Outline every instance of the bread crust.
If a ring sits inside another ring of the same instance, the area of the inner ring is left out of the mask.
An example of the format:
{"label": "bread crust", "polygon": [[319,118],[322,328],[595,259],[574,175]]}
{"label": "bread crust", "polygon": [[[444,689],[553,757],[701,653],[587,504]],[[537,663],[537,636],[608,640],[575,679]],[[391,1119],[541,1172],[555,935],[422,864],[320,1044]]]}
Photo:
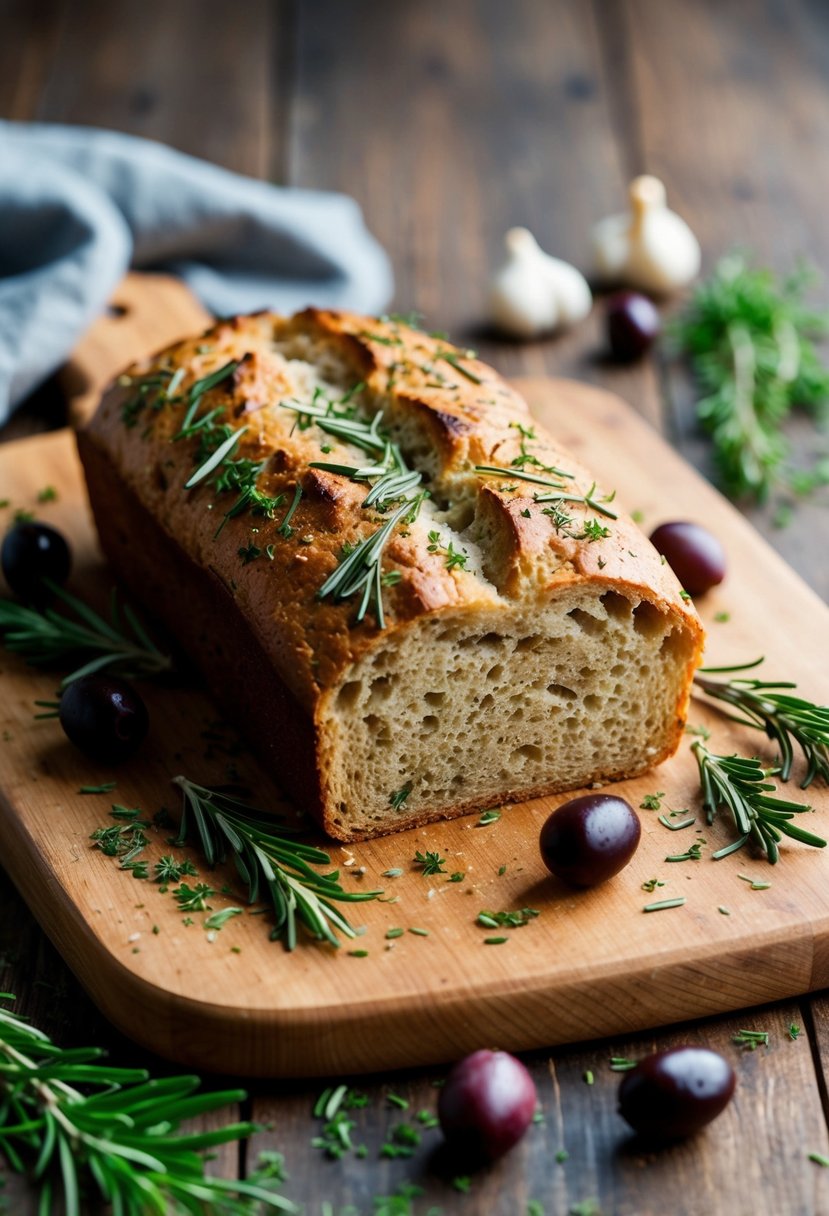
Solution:
{"label": "bread crust", "polygon": [[[106,393],[99,409],[77,440],[103,545],[117,571],[189,647],[214,688],[245,714],[232,673],[210,658],[211,646],[195,646],[175,591],[177,579],[198,585],[204,633],[235,638],[242,672],[253,673],[277,730],[262,741],[250,714],[243,716],[257,746],[275,756],[299,755],[298,780],[286,780],[293,796],[316,813],[327,830],[342,839],[360,838],[333,822],[320,755],[321,732],[344,676],[377,645],[426,616],[541,603],[567,589],[589,584],[647,600],[688,635],[688,667],[676,695],[675,727],[653,764],[675,751],[683,728],[690,684],[702,648],[702,625],[673,575],[630,518],[609,519],[583,503],[567,503],[568,525],[563,527],[534,500],[546,487],[521,479],[521,470],[562,484],[547,468],[567,470],[566,489],[599,502],[608,496],[583,468],[534,422],[523,399],[488,366],[446,342],[394,321],[310,309],[288,320],[269,314],[232,318],[131,368]],[[450,568],[442,548],[430,548],[426,526],[396,528],[383,553],[383,570],[399,580],[383,590],[384,631],[370,612],[357,623],[355,600],[319,599],[320,588],[342,559],[343,544],[354,545],[375,530],[379,521],[363,508],[366,486],[310,463],[355,461],[354,449],[298,423],[289,403],[298,393],[297,370],[304,363],[329,363],[340,382],[366,385],[356,395],[367,410],[382,409],[385,424],[427,479],[434,507],[480,550],[480,564]],[[197,381],[233,362],[232,373],[202,396],[198,418],[210,410],[240,436],[232,456],[264,464],[256,488],[282,505],[270,516],[243,512],[219,525],[234,499],[216,492],[208,479],[190,490],[184,486],[194,469],[198,436],[178,441],[187,391]],[[150,390],[131,415],[137,389],[153,376],[178,373],[178,404]],[[377,829],[389,831],[475,808],[460,800],[450,808],[422,808],[418,816]],[[503,801],[554,792],[555,781],[503,793]],[[281,525],[298,483],[303,492],[287,529]],[[591,519],[609,529],[595,540],[579,533]],[[478,465],[504,468],[504,477],[476,473]],[[593,781],[608,777],[598,762]]]}

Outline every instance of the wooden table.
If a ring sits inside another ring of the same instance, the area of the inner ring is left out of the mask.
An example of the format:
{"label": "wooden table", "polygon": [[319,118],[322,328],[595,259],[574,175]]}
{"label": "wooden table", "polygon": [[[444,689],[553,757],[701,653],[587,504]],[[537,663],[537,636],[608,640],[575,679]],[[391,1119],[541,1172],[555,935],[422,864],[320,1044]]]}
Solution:
{"label": "wooden table", "polygon": [[[708,472],[709,449],[694,429],[691,390],[681,371],[660,357],[621,371],[603,360],[599,315],[566,338],[528,345],[499,344],[480,328],[482,292],[506,227],[527,223],[547,249],[587,266],[590,222],[620,207],[628,177],[645,170],[665,179],[672,202],[702,238],[706,268],[736,243],[754,249],[761,261],[786,271],[800,253],[828,265],[829,8],[820,1],[560,0],[297,0],[186,0],[149,6],[142,0],[0,0],[0,117],[106,125],[158,139],[231,168],[284,183],[353,193],[395,263],[398,309],[418,308],[432,326],[473,344],[507,374],[562,373],[609,387],[624,395],[696,465]],[[388,1092],[405,1096],[415,1109],[435,1107],[434,1071],[357,1082],[372,1100],[356,1117],[369,1157],[329,1162],[310,1143],[319,1128],[310,1111],[320,1084],[255,1084],[244,1113],[274,1125],[244,1150],[224,1149],[213,1167],[233,1175],[263,1147],[283,1151],[290,1178],[285,1189],[313,1216],[354,1204],[361,1214],[407,1179],[425,1188],[412,1211],[522,1216],[533,1199],[551,1216],[594,1198],[604,1216],[677,1216],[716,1213],[816,1214],[829,1212],[829,1171],[807,1160],[809,1152],[829,1152],[826,1122],[829,999],[818,996],[623,1041],[538,1053],[529,1060],[546,1118],[498,1168],[473,1178],[468,1194],[453,1188],[451,1165],[433,1153],[439,1133],[427,1133],[412,1159],[388,1160],[377,1153],[397,1115]],[[708,1043],[734,1060],[740,1077],[736,1103],[707,1134],[658,1155],[637,1153],[615,1111],[616,1076],[607,1067],[609,1054],[637,1055],[686,1040]],[[20,1008],[65,1043],[105,1042],[115,1062],[166,1069],[105,1026],[0,873],[0,990],[16,992]],[[751,512],[752,521],[823,596],[829,596],[827,503],[799,505],[793,524],[776,531],[771,508]],[[61,401],[48,390],[5,430],[6,439],[61,421]],[[742,1026],[771,1032],[771,1047],[741,1057],[730,1038]],[[5,1190],[14,1216],[35,1211],[25,1189],[14,1180]],[[795,425],[796,449],[806,453],[814,439]]]}

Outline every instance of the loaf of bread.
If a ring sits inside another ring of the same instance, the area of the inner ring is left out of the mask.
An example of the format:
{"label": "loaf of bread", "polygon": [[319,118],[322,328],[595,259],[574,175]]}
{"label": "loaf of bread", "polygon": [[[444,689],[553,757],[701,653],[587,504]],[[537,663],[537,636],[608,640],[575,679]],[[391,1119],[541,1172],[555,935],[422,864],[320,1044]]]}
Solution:
{"label": "loaf of bread", "polygon": [[679,743],[703,633],[673,574],[631,520],[617,512],[610,487],[602,487],[532,419],[525,402],[497,373],[467,352],[400,322],[309,309],[289,319],[266,313],[230,319],[129,369],[109,391],[78,440],[102,547],[121,579],[192,656],[225,712],[245,733],[286,791],[340,841],[358,840],[463,813],[639,774],[671,755]]}

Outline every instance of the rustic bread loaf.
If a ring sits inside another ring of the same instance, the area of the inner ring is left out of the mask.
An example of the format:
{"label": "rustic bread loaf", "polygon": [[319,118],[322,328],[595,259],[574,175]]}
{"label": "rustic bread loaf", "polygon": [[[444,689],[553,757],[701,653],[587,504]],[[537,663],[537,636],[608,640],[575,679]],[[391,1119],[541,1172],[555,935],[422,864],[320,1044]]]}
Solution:
{"label": "rustic bread loaf", "polygon": [[228,712],[272,766],[279,781],[338,840],[355,840],[494,805],[632,776],[666,759],[678,745],[703,632],[672,573],[608,494],[534,422],[522,397],[473,355],[397,321],[310,310],[288,319],[268,314],[231,319],[132,368],[110,389],[78,441],[103,548],[120,576],[189,651]]}

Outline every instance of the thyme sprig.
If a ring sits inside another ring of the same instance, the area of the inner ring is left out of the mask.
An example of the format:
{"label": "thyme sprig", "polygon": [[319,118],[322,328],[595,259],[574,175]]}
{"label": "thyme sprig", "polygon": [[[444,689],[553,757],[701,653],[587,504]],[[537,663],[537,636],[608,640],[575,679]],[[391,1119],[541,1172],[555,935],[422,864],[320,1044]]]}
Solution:
{"label": "thyme sprig", "polygon": [[43,580],[59,602],[71,612],[71,616],[50,607],[38,609],[0,598],[0,629],[6,649],[23,657],[32,666],[60,666],[80,661],[80,665],[61,681],[63,686],[84,675],[104,670],[128,677],[151,676],[171,671],[172,659],[157,648],[129,604],[119,606],[115,590],[110,600],[110,620],[106,620],[78,598],[47,579]]}
{"label": "thyme sprig", "polygon": [[219,1216],[251,1216],[262,1209],[296,1213],[297,1206],[274,1192],[279,1177],[266,1171],[243,1181],[205,1175],[203,1150],[250,1136],[260,1128],[251,1122],[238,1122],[206,1132],[180,1133],[182,1121],[246,1099],[244,1090],[199,1093],[200,1080],[190,1075],[152,1079],[145,1070],[118,1068],[96,1063],[104,1053],[97,1047],[63,1048],[4,1005],[15,1000],[10,994],[0,994],[0,1152],[14,1173],[28,1174],[39,1191],[39,1212],[80,1216],[89,1198],[96,1197],[119,1216],[164,1216],[168,1213]]}
{"label": "thyme sprig", "polygon": [[323,875],[310,867],[330,865],[330,857],[321,850],[298,840],[285,829],[274,830],[274,816],[252,807],[231,795],[199,785],[180,775],[172,780],[183,792],[183,813],[176,843],[181,846],[190,836],[198,842],[209,865],[213,866],[231,857],[242,880],[246,885],[250,903],[266,898],[271,902],[275,917],[272,940],[283,939],[288,950],[296,948],[298,921],[316,938],[339,946],[338,933],[350,940],[359,933],[334,906],[334,902],[362,902],[376,898],[382,891],[346,891],[340,886],[338,870]]}
{"label": "thyme sprig", "polygon": [[714,458],[724,490],[734,498],[747,497],[763,500],[776,485],[786,485],[800,492],[809,488],[809,475],[793,474],[787,467],[789,445],[781,427],[795,406],[820,415],[829,397],[829,371],[822,365],[812,339],[826,332],[828,315],[807,308],[802,299],[814,275],[804,268],[780,281],[770,270],[752,268],[741,255],[730,255],[721,261],[710,278],[695,290],[688,308],[672,329],[676,345],[687,356],[704,395],[697,404],[698,419],[712,438]]}
{"label": "thyme sprig", "polygon": [[739,666],[703,669],[695,675],[694,684],[708,696],[739,711],[735,713],[723,712],[735,722],[764,731],[780,748],[780,778],[788,782],[792,769],[795,745],[801,749],[807,765],[807,771],[800,788],[806,789],[817,776],[829,783],[829,707],[818,705],[783,691],[798,687],[794,682],[770,681],[739,677],[724,681],[709,679],[710,674],[726,674],[753,669],[765,661],[761,658]]}
{"label": "thyme sprig", "polygon": [[796,816],[811,810],[810,806],[776,797],[776,786],[768,778],[778,773],[779,769],[763,767],[759,759],[737,756],[722,756],[711,752],[699,738],[691,746],[698,764],[704,806],[708,823],[712,823],[720,806],[728,809],[739,834],[735,841],[711,855],[714,860],[728,856],[753,840],[773,865],[779,858],[778,844],[784,835],[817,848],[825,847],[827,841],[793,823]]}

